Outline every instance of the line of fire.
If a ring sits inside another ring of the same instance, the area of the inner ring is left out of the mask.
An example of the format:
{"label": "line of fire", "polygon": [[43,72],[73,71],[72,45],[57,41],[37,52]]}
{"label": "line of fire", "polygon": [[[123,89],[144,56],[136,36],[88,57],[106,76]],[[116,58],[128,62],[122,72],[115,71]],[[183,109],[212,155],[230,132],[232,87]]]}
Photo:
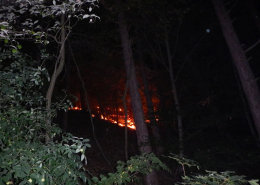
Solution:
{"label": "line of fire", "polygon": [[[116,124],[121,127],[125,127],[125,111],[123,107],[123,105],[116,105],[120,103],[121,102],[116,102],[114,106],[100,106],[97,101],[93,100],[90,102],[91,106],[92,117],[98,118],[104,120],[105,120],[111,123]],[[84,110],[88,111],[84,97],[82,99],[82,94],[78,93],[76,93],[77,101],[73,101],[73,107],[68,109],[71,111],[79,111]],[[127,127],[130,129],[136,130],[135,124],[134,122],[132,110],[131,105],[131,101],[129,97],[128,96],[126,101],[127,107]],[[158,104],[159,100],[157,97],[153,97],[152,100],[155,106],[154,111],[156,111],[159,103]],[[148,118],[147,112],[148,112],[144,102],[143,107],[144,113],[147,115],[145,121],[146,123],[150,123],[150,121]],[[156,122],[160,119],[156,118]]]}

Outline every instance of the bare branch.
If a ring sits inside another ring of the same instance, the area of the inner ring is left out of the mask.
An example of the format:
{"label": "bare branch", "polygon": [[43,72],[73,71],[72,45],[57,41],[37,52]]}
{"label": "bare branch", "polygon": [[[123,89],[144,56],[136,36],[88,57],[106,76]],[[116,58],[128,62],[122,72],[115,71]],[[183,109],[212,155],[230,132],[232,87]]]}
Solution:
{"label": "bare branch", "polygon": [[182,26],[180,25],[177,32],[176,41],[174,48],[173,54],[171,56],[171,61],[172,61],[177,49],[178,42],[180,27]]}
{"label": "bare branch", "polygon": [[246,53],[252,49],[260,43],[260,38],[257,42],[245,50],[245,54]]}
{"label": "bare branch", "polygon": [[228,11],[229,14],[232,10],[233,10],[236,5],[238,1],[236,1],[233,5]]}
{"label": "bare branch", "polygon": [[186,63],[193,52],[197,47],[199,44],[203,39],[205,37],[207,33],[205,33],[197,43],[191,51],[187,56],[186,60],[184,61],[181,67],[176,76],[175,81],[176,82],[181,71]]}
{"label": "bare branch", "polygon": [[168,72],[169,72],[169,69],[163,61],[156,53],[154,49],[151,45],[147,38],[145,37],[147,41],[147,42],[152,50],[152,52],[148,50],[147,51],[155,56],[165,67]]}

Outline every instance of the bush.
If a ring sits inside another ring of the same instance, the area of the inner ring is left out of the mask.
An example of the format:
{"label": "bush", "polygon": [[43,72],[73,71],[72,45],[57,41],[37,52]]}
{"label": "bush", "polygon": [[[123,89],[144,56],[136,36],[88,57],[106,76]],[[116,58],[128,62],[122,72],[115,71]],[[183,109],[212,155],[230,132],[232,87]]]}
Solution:
{"label": "bush", "polygon": [[[0,112],[1,116],[0,123],[0,177],[1,175],[0,184],[76,184],[79,178],[86,182],[82,161],[87,160],[84,154],[86,147],[91,147],[88,143],[88,139],[78,138],[68,134],[62,134],[62,138],[60,142],[55,142],[45,143],[45,137],[47,133],[53,140],[56,135],[61,134],[61,129],[53,125],[46,126],[46,120],[45,101],[40,91],[43,86],[43,76],[49,77],[44,68],[39,67],[33,62],[29,56],[18,52],[14,53],[8,50],[3,51],[0,56],[0,99]],[[56,105],[63,105],[62,108],[67,109],[69,105],[60,102]],[[54,110],[51,115],[56,115]],[[77,153],[81,155],[73,155]]]}

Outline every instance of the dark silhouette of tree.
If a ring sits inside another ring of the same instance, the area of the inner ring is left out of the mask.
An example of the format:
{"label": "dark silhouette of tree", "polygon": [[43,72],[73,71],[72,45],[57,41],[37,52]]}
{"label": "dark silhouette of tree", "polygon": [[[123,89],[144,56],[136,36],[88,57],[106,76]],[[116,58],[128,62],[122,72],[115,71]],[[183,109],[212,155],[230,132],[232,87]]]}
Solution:
{"label": "dark silhouette of tree", "polygon": [[212,2],[219,20],[222,30],[224,36],[228,46],[235,66],[242,85],[242,87],[248,102],[254,122],[256,129],[258,133],[259,141],[260,139],[260,113],[259,115],[260,109],[260,92],[257,84],[257,80],[254,75],[246,57],[245,51],[241,48],[241,45],[236,33],[233,27],[231,19],[229,17],[228,13],[222,0],[212,0]]}
{"label": "dark silhouette of tree", "polygon": [[[131,103],[133,112],[133,115],[136,127],[137,139],[138,145],[140,152],[144,152],[148,153],[152,152],[152,150],[149,139],[148,131],[145,122],[144,112],[143,111],[141,99],[137,81],[133,57],[127,27],[122,6],[119,6],[119,13],[118,17],[119,27],[119,31],[121,36],[121,40],[124,58],[125,66],[126,67],[127,79],[129,82],[129,91],[131,99]],[[154,185],[158,184],[157,176],[155,172],[156,171],[154,171],[147,175],[146,176],[146,185],[150,184]]]}

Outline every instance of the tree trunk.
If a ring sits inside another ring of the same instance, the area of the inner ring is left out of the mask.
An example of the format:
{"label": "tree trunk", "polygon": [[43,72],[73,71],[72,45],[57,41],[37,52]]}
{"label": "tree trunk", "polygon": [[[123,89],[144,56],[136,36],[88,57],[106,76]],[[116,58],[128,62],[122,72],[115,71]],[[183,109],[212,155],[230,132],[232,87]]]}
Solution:
{"label": "tree trunk", "polygon": [[[70,76],[71,72],[70,74],[71,63],[69,60],[66,66],[66,93],[69,94],[70,84]],[[66,132],[67,132],[68,122],[68,116],[69,118],[68,113],[68,109],[65,113],[64,111],[63,120],[63,131]]]}
{"label": "tree trunk", "polygon": [[[129,90],[130,94],[133,113],[134,120],[136,128],[137,139],[138,145],[140,152],[146,152],[148,153],[153,152],[152,151],[149,140],[148,131],[145,122],[143,110],[141,100],[140,94],[137,81],[136,76],[133,58],[132,54],[132,50],[130,46],[130,43],[128,34],[127,27],[123,13],[122,7],[119,7],[120,11],[118,16],[119,28],[120,33],[123,52],[125,65],[127,74],[127,76],[129,83]],[[158,184],[156,172],[154,171],[147,175],[146,176],[146,184],[149,185],[156,185]]]}
{"label": "tree trunk", "polygon": [[127,112],[126,97],[128,86],[128,80],[127,80],[124,94],[122,98],[123,102],[124,109],[125,119],[125,159],[127,160],[129,159],[128,152],[128,129],[127,116],[128,116]]}
{"label": "tree trunk", "polygon": [[183,127],[181,114],[180,110],[179,99],[177,93],[177,92],[174,75],[173,72],[172,58],[171,55],[167,31],[165,29],[165,39],[166,45],[167,55],[169,66],[170,79],[171,81],[172,91],[174,98],[175,107],[177,112],[177,121],[178,125],[179,143],[179,153],[180,157],[183,157],[184,150],[183,137]]}
{"label": "tree trunk", "polygon": [[150,123],[151,127],[155,142],[156,147],[156,151],[157,155],[159,155],[163,153],[163,147],[159,144],[161,138],[160,136],[159,129],[156,122],[154,110],[151,93],[149,88],[149,84],[145,71],[144,58],[143,60],[142,46],[139,38],[138,40],[138,50],[139,58],[141,65],[141,71],[143,79],[144,89],[144,91],[146,99],[147,106]]}
{"label": "tree trunk", "polygon": [[86,102],[85,98],[84,91],[81,86],[80,88],[79,86],[80,92],[80,102],[82,110],[87,110]]}
{"label": "tree trunk", "polygon": [[[46,95],[46,105],[47,117],[46,124],[48,127],[51,123],[51,108],[52,96],[56,81],[58,76],[61,72],[63,69],[65,61],[65,35],[66,33],[64,25],[65,21],[65,14],[62,14],[61,17],[61,37],[60,41],[61,45],[59,56],[55,64],[54,71],[51,77],[51,79]],[[47,133],[46,136],[46,142],[50,142],[51,140]]]}
{"label": "tree trunk", "polygon": [[242,86],[244,92],[247,99],[254,122],[258,135],[259,141],[260,139],[260,94],[258,86],[256,81],[257,81],[252,71],[245,54],[244,50],[240,47],[241,45],[233,27],[232,22],[230,19],[227,11],[222,0],[212,0],[212,2],[221,25],[222,31],[228,46],[239,76]]}
{"label": "tree trunk", "polygon": [[116,110],[115,112],[117,125],[118,125],[118,115],[119,117],[118,110],[118,106],[117,93],[115,93],[115,98],[116,108],[115,106]]}

